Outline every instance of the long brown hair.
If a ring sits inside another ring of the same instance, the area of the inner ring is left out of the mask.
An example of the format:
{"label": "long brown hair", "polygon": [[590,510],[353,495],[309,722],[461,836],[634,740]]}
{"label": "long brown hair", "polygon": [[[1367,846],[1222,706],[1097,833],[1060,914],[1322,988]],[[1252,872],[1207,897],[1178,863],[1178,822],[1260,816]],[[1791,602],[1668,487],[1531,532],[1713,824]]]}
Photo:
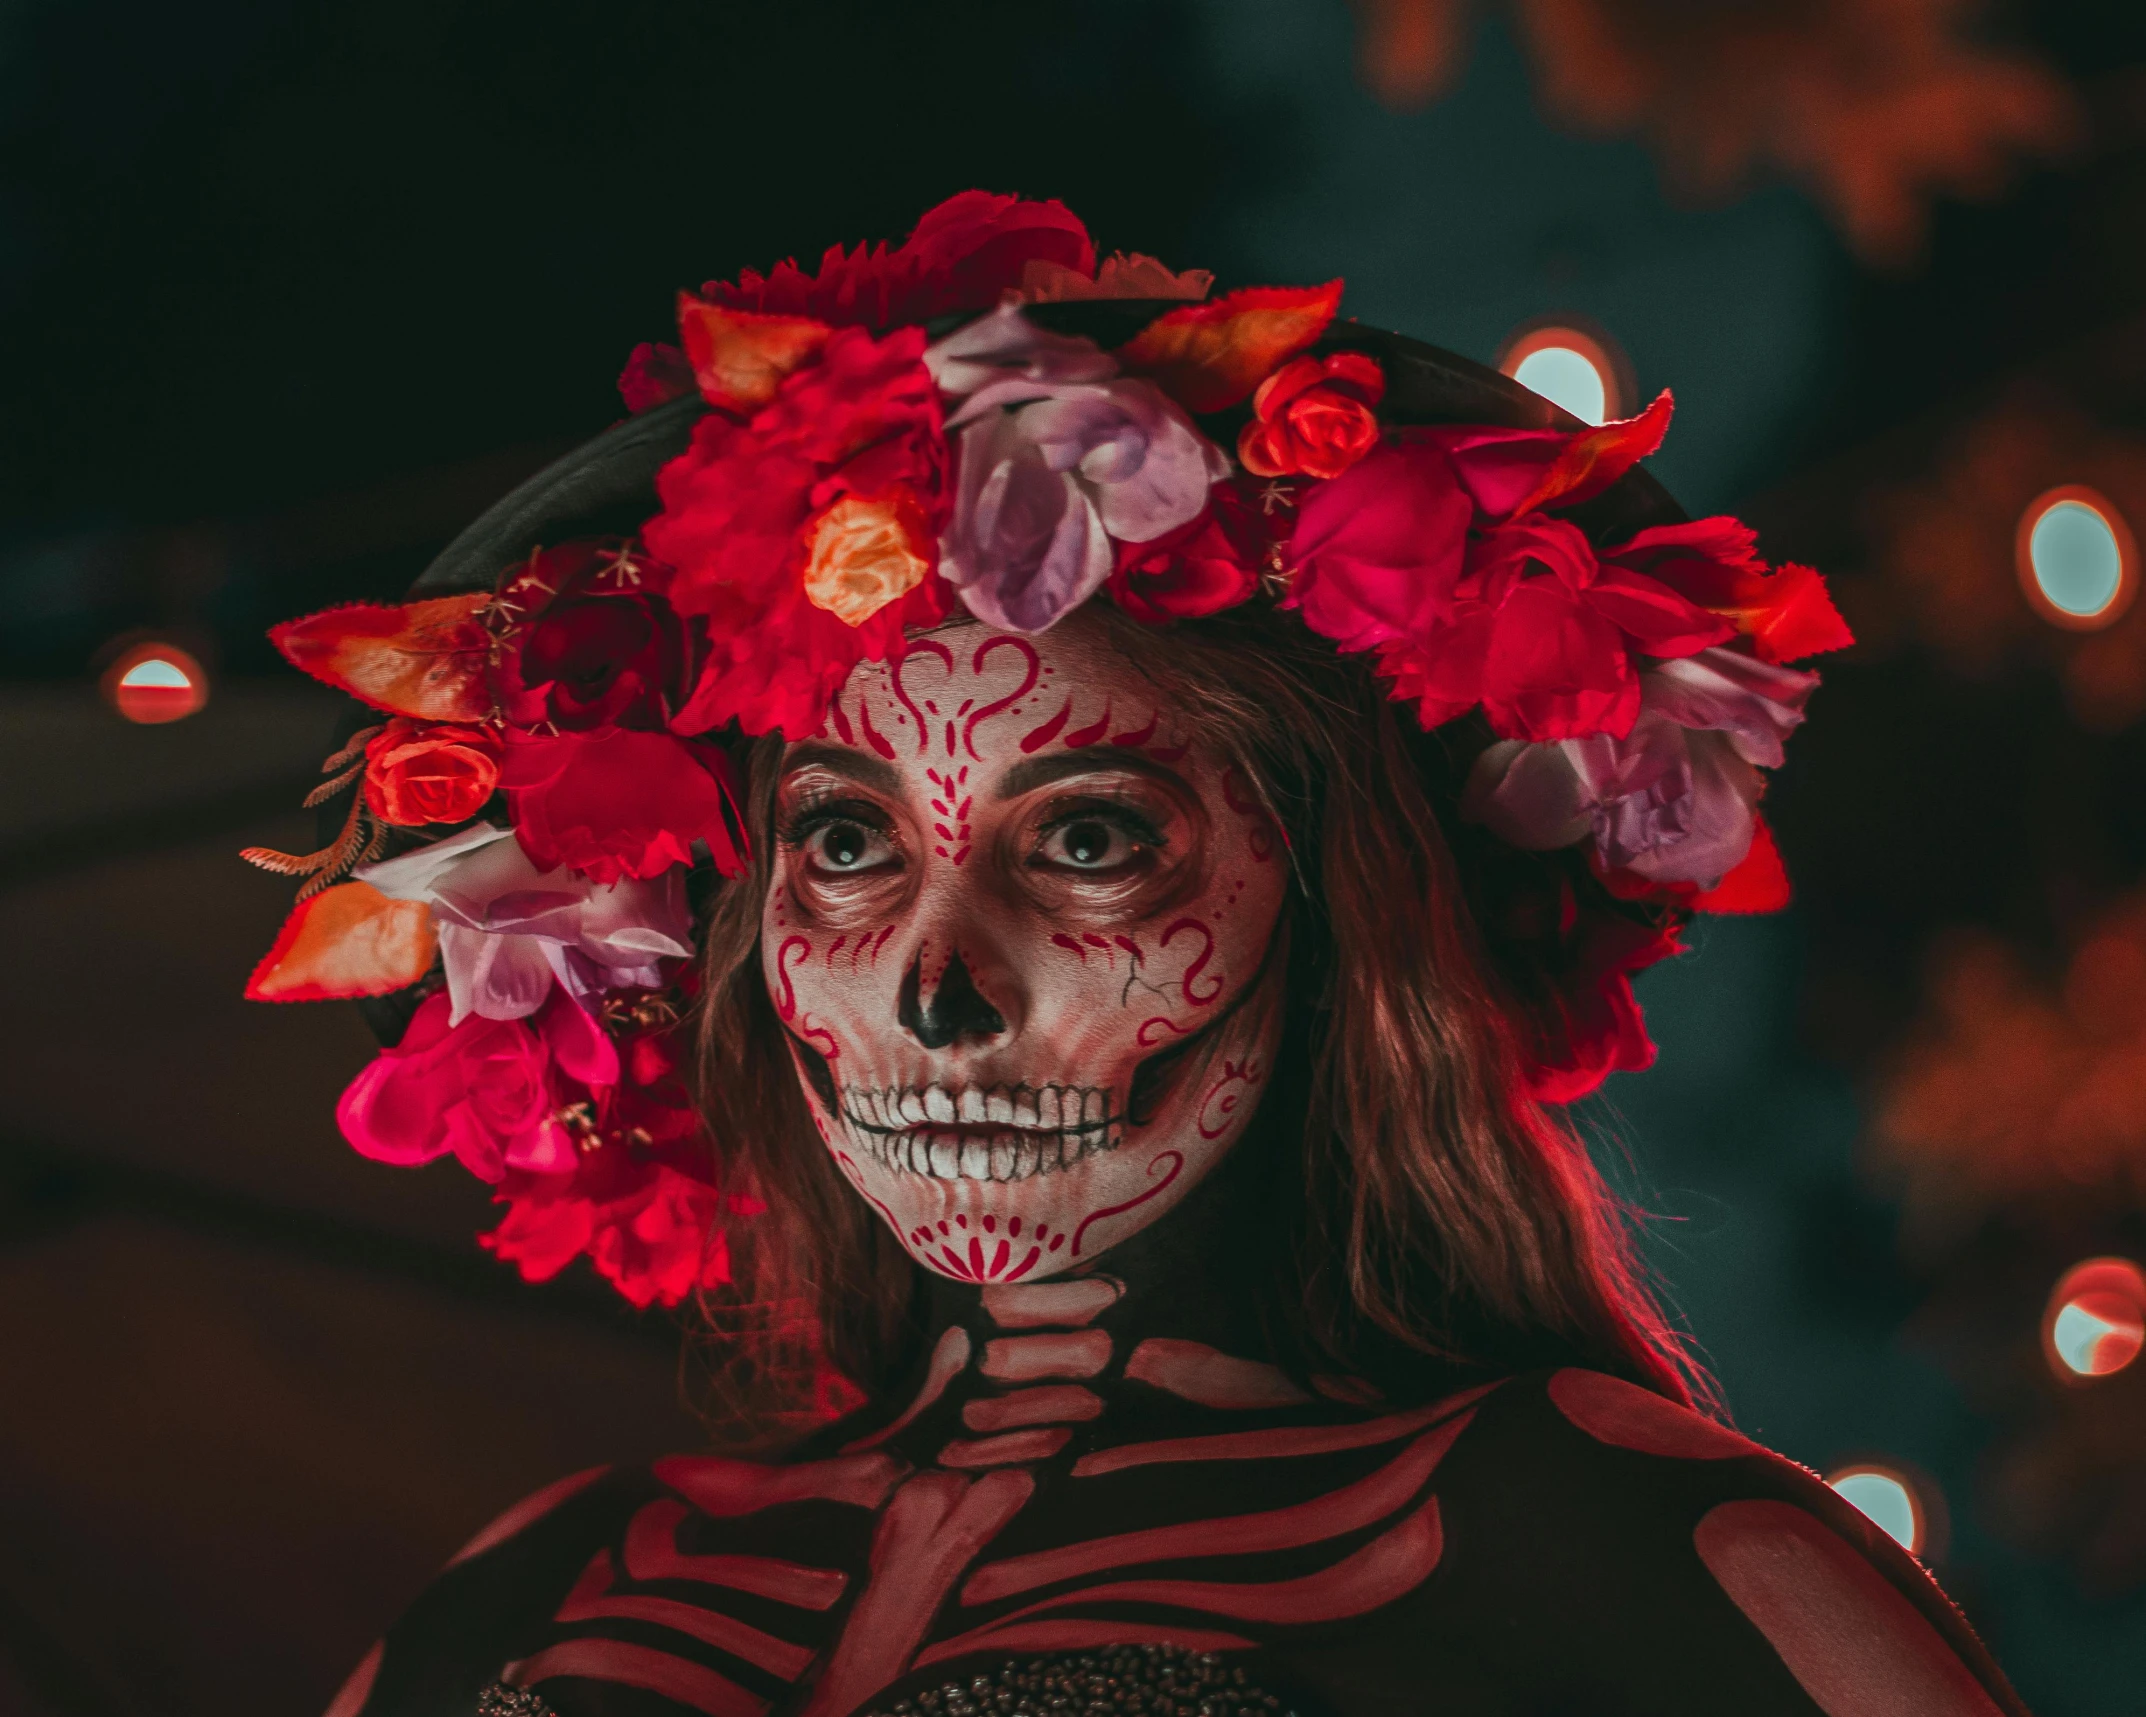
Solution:
{"label": "long brown hair", "polygon": [[[1263,601],[1159,634],[1098,601],[1089,608],[1115,647],[1189,718],[1196,737],[1247,773],[1281,822],[1300,886],[1291,892],[1284,1048],[1295,1050],[1295,1077],[1269,1094],[1296,1149],[1297,1197],[1276,1198],[1294,1271],[1276,1282],[1275,1307],[1312,1360],[1370,1375],[1391,1393],[1409,1393],[1409,1377],[1576,1362],[1623,1375],[1679,1401],[1713,1404],[1711,1387],[1659,1310],[1636,1260],[1628,1221],[1571,1126],[1527,1097],[1523,1060],[1528,999],[1486,943],[1454,853],[1454,760],[1387,698],[1362,657],[1341,657]],[[906,1362],[915,1344],[918,1271],[883,1224],[840,1178],[816,1137],[761,972],[758,941],[781,743],[763,739],[746,756],[755,865],[714,901],[706,938],[700,1060],[704,1110],[729,1183],[767,1208],[729,1225],[733,1289],[707,1302],[720,1417],[763,1429],[812,1417],[814,1379],[831,1370],[872,1392]]]}

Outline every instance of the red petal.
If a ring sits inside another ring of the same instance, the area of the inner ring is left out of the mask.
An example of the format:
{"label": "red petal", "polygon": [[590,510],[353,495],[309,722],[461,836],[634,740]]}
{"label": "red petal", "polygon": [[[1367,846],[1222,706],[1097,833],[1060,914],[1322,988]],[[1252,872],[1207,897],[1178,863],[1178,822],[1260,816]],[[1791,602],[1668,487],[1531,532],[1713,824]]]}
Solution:
{"label": "red petal", "polygon": [[1763,816],[1755,819],[1752,843],[1744,859],[1731,869],[1714,888],[1699,893],[1690,901],[1693,909],[1716,914],[1755,914],[1781,911],[1790,904],[1793,891],[1776,842]]}
{"label": "red petal", "polygon": [[704,398],[716,408],[743,414],[753,412],[773,399],[783,379],[817,355],[832,331],[827,324],[803,317],[763,314],[711,304],[681,293],[678,314],[682,342],[696,382]]}
{"label": "red petal", "polygon": [[382,710],[434,721],[482,721],[491,711],[491,698],[483,680],[491,641],[477,616],[491,599],[489,593],[473,593],[392,606],[355,603],[284,623],[270,630],[270,640],[295,667]]}
{"label": "red petal", "polygon": [[438,944],[429,909],[423,902],[390,900],[367,882],[353,881],[335,885],[301,903],[288,917],[270,951],[253,972],[245,991],[247,999],[278,1002],[352,998],[390,994],[420,980],[432,966]]}
{"label": "red petal", "polygon": [[1189,305],[1165,314],[1116,352],[1126,372],[1149,377],[1191,412],[1214,412],[1242,402],[1276,368],[1311,345],[1328,328],[1338,308],[1344,283],[1338,280],[1313,288],[1247,288],[1206,304]]}
{"label": "red petal", "polygon": [[1585,594],[1593,608],[1637,641],[1646,655],[1679,658],[1727,640],[1736,633],[1732,622],[1692,602],[1650,577],[1605,566]]}
{"label": "red petal", "polygon": [[1666,434],[1673,410],[1672,394],[1665,389],[1644,411],[1630,419],[1613,421],[1574,435],[1531,492],[1513,511],[1513,517],[1551,505],[1572,506],[1605,490],[1635,464],[1655,452]]}
{"label": "red petal", "polygon": [[1853,634],[1832,600],[1822,575],[1809,566],[1786,562],[1759,587],[1770,600],[1745,623],[1760,659],[1772,663],[1794,662],[1808,656],[1846,648],[1854,643]]}

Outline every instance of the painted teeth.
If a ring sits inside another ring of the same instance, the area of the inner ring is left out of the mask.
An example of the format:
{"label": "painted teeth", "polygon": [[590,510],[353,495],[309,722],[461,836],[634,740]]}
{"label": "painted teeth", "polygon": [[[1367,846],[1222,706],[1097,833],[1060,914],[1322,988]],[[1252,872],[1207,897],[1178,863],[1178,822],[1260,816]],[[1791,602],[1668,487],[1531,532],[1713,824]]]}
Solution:
{"label": "painted teeth", "polygon": [[964,1180],[1011,1183],[1068,1170],[1091,1156],[1117,1149],[1123,1141],[1121,1128],[1084,1135],[1001,1133],[987,1139],[922,1129],[911,1132],[866,1135],[862,1142],[876,1161],[897,1174],[912,1174],[945,1181]]}

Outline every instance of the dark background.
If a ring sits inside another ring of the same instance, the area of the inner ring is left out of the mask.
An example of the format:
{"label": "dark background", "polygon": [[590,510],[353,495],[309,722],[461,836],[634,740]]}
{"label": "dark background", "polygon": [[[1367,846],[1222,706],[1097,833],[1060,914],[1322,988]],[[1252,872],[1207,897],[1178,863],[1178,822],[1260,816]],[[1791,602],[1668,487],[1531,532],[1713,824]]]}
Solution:
{"label": "dark background", "polygon": [[[631,1315],[579,1274],[530,1290],[474,1248],[485,1195],[450,1165],[412,1174],[361,1163],[334,1135],[332,1102],[369,1047],[354,1011],[240,1002],[288,887],[236,862],[242,844],[311,845],[297,804],[322,753],[333,700],[277,665],[262,629],[331,600],[394,596],[455,529],[528,471],[620,415],[612,378],[635,341],[666,336],[675,289],[860,237],[898,237],[934,201],[972,185],[1066,200],[1100,240],[1243,283],[1348,277],[1350,312],[1487,360],[1531,317],[1585,316],[1680,407],[1657,470],[1694,511],[1739,510],[1774,553],[1823,563],[1866,642],[1836,663],[1771,805],[1800,893],[1782,919],[1715,923],[1643,988],[1663,1060],[1594,1107],[1608,1157],[1646,1211],[1658,1263],[1748,1430],[1821,1470],[1876,1455],[1915,1475],[1949,1518],[1937,1568],[2046,1717],[2116,1717],[2146,1677],[2146,1367],[2070,1390],[2048,1376],[2035,1331],[2051,1283],[2076,1258],[2145,1248],[2146,1092],[2065,1153],[2029,1089],[2048,1069],[2146,1066],[2135,982],[2091,1008],[2064,981],[2082,947],[2146,947],[2134,896],[2146,858],[2146,617],[2085,638],[2042,627],[2011,584],[2011,520],[2043,486],[2089,480],[2146,519],[2146,13],[2115,0],[1973,10],[1780,0],[1765,7],[1589,0],[1601,37],[1560,34],[1550,7],[1433,0],[937,0],[933,5],[497,0],[14,0],[0,11],[0,923],[11,978],[0,990],[0,1712],[241,1716],[318,1708],[398,1606],[465,1536],[517,1496],[577,1466],[692,1444],[672,1321]],[[171,727],[127,727],[97,699],[94,672],[118,640],[144,628],[194,649],[216,676],[208,709]],[[1994,1132],[1929,1120],[1929,1092],[1971,1086],[2017,1101]]]}

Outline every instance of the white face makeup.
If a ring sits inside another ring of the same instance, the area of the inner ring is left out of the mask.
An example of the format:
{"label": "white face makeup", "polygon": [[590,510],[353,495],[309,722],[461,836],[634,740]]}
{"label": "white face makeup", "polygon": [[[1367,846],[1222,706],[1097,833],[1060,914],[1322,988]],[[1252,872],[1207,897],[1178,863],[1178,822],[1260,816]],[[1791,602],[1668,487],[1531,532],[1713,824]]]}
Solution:
{"label": "white face makeup", "polygon": [[1086,1262],[1170,1209],[1239,1138],[1264,1088],[1279,1030],[1279,949],[1270,960],[1287,872],[1276,828],[1236,770],[1188,742],[1169,702],[1077,615],[1040,640],[969,625],[914,640],[900,664],[864,664],[848,680],[817,739],[788,748],[777,805],[778,859],[763,914],[763,960],[771,997],[794,1043],[809,1108],[838,1166],[920,1262],[941,1274],[985,1283],[1040,1279]]}

